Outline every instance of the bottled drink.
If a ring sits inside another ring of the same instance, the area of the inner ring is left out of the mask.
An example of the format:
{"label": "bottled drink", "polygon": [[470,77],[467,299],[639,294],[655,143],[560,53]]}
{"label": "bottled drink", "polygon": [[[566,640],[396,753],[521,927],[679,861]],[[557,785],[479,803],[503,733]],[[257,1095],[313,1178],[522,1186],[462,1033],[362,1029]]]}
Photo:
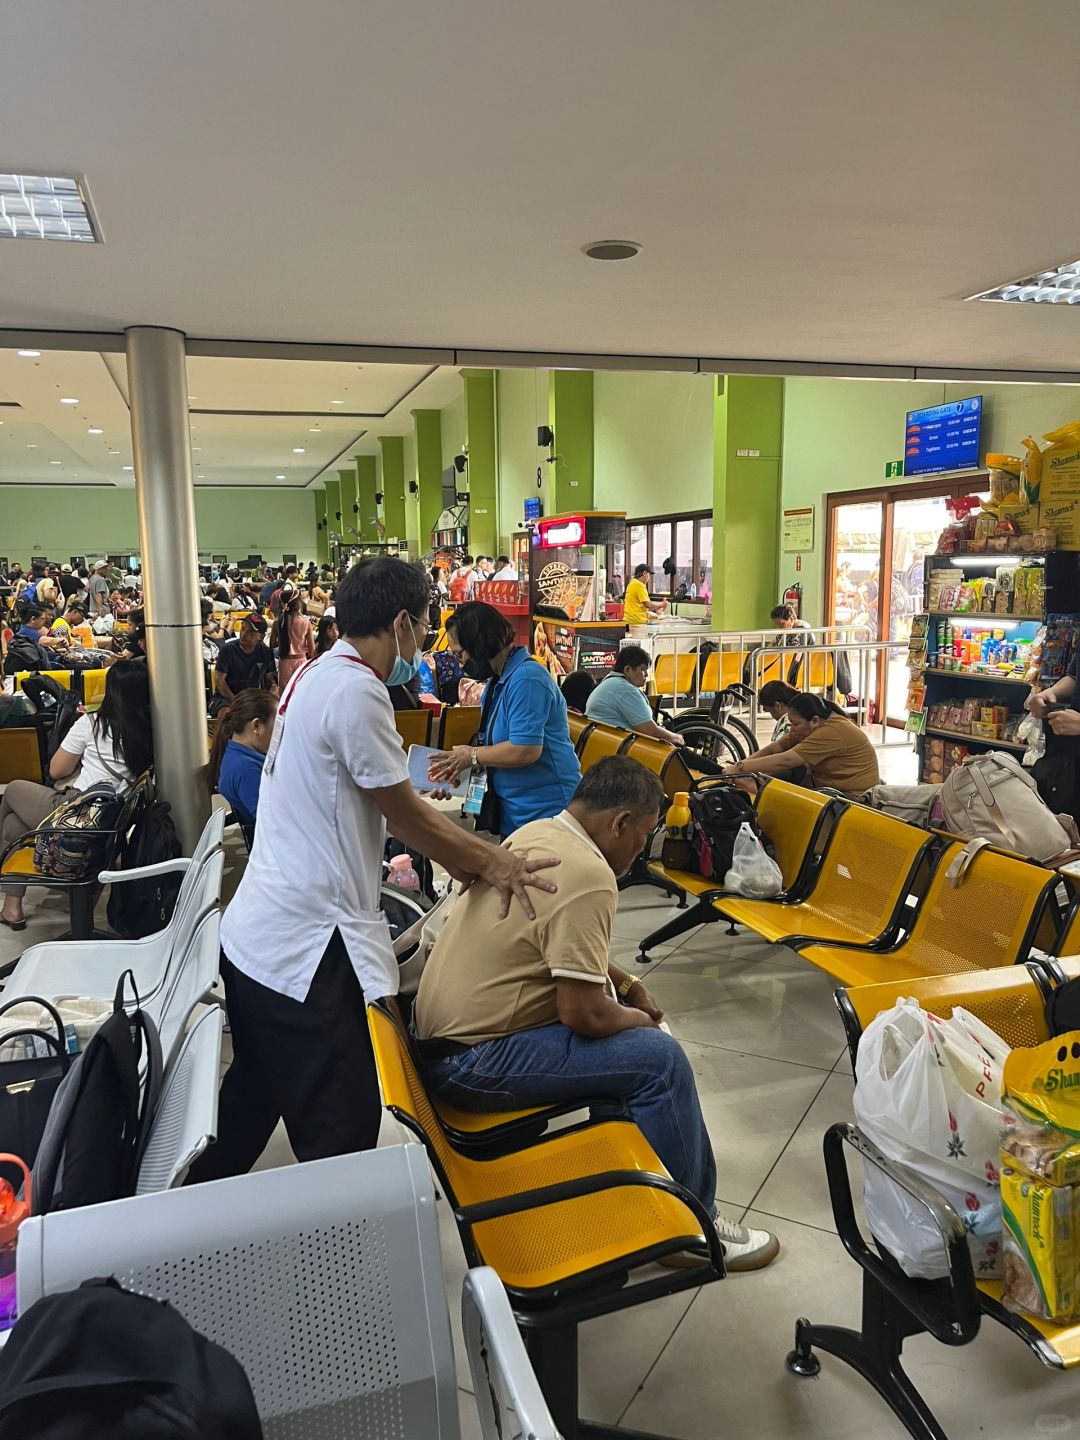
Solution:
{"label": "bottled drink", "polygon": [[0,1331],[9,1329],[16,1320],[16,1245],[19,1226],[30,1213],[31,1197],[31,1179],[29,1169],[19,1157],[9,1154],[0,1154],[0,1161],[19,1168],[24,1176],[23,1199],[19,1200],[11,1183],[6,1179],[0,1178]]}
{"label": "bottled drink", "polygon": [[662,847],[662,862],[666,868],[674,870],[688,870],[692,868],[692,844],[691,817],[688,792],[677,792],[666,816],[666,832]]}
{"label": "bottled drink", "polygon": [[389,862],[389,871],[388,882],[402,890],[420,890],[420,881],[409,854],[405,853],[392,857]]}

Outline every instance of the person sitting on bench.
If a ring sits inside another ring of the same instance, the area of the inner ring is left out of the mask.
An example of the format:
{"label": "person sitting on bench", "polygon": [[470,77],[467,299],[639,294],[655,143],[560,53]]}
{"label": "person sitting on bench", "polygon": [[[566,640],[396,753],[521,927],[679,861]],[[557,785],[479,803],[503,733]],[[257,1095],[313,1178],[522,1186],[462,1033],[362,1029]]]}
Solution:
{"label": "person sitting on bench", "polygon": [[588,697],[585,712],[589,719],[616,727],[630,730],[679,746],[684,743],[683,736],[656,723],[651,707],[643,692],[651,663],[649,654],[644,648],[635,644],[627,644],[618,651],[613,667]]}
{"label": "person sitting on bench", "polygon": [[[534,894],[535,919],[515,912],[500,920],[500,894],[479,881],[459,898],[427,960],[416,999],[414,1021],[426,1074],[434,1090],[460,1109],[494,1110],[603,1099],[605,1112],[625,1113],[640,1129],[671,1176],[712,1212],[730,1271],[765,1267],[780,1250],[776,1236],[731,1222],[715,1210],[716,1166],[690,1063],[678,1042],[660,1024],[663,1013],[642,982],[608,961],[609,944],[618,895],[616,876],[625,872],[643,848],[667,802],[658,779],[630,757],[613,756],[589,767],[565,811],[521,827],[506,842],[516,854],[561,859],[558,892]],[[494,943],[477,945],[479,935],[490,936]],[[698,1263],[684,1254],[679,1263]]]}

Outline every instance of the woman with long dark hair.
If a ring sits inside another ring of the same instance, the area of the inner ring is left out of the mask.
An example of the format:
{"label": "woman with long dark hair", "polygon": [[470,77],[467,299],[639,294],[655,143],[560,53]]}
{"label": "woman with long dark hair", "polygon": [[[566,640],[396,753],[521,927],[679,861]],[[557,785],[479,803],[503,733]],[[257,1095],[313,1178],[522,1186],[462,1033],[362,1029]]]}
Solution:
{"label": "woman with long dark hair", "polygon": [[315,640],[315,654],[316,658],[326,653],[335,644],[339,637],[339,631],[335,616],[325,615],[319,620]]}
{"label": "woman with long dark hair", "polygon": [[207,771],[207,782],[211,793],[220,793],[235,811],[246,834],[254,831],[262,769],[272,734],[277,711],[277,699],[264,691],[248,689],[240,692],[219,716]]}
{"label": "woman with long dark hair", "polygon": [[270,639],[270,648],[276,651],[278,660],[278,685],[282,692],[295,671],[314,655],[314,644],[311,624],[303,610],[301,595],[294,585],[286,584],[281,590],[281,611],[273,626]]}
{"label": "woman with long dark hair", "polygon": [[727,770],[727,775],[756,774],[789,776],[804,766],[808,768],[814,788],[836,790],[853,799],[859,799],[880,781],[877,755],[866,733],[850,720],[839,706],[814,694],[797,692],[788,702],[789,733],[775,746],[770,746]]}
{"label": "woman with long dark hair", "polygon": [[[80,792],[104,783],[124,796],[153,764],[153,741],[148,670],[145,661],[118,660],[108,669],[102,705],[96,715],[82,714],[75,722],[48,763],[52,780],[71,779],[71,789]],[[55,807],[60,797],[55,789],[26,780],[10,781],[0,804],[0,850],[35,829]],[[12,930],[25,929],[22,903],[25,887],[5,887],[0,922]]]}

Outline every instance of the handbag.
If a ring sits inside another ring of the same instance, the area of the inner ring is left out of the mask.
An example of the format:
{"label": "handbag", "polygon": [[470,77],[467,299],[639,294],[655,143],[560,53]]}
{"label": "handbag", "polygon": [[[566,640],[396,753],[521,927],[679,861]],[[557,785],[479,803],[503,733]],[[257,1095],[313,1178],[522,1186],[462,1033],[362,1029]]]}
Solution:
{"label": "handbag", "polygon": [[[478,814],[475,819],[475,830],[501,836],[501,805],[493,783],[490,767],[487,772],[487,783]],[[475,745],[484,743],[494,708],[496,681],[490,681],[484,696],[481,709],[480,725],[471,742]]]}
{"label": "handbag", "polygon": [[102,782],[62,799],[54,810],[36,828],[34,846],[34,866],[37,873],[56,878],[75,879],[94,874],[104,865],[108,841],[115,833],[124,810],[124,800],[109,784]]}
{"label": "handbag", "polygon": [[[20,996],[0,1006],[0,1016],[17,1006],[34,1003],[47,1012],[56,1028],[47,1030],[29,1026],[16,1029],[0,1037],[0,1151],[17,1155],[30,1167],[34,1163],[54,1097],[70,1066],[63,1020],[51,1003],[37,996]],[[44,1046],[46,1054],[37,1053]]]}

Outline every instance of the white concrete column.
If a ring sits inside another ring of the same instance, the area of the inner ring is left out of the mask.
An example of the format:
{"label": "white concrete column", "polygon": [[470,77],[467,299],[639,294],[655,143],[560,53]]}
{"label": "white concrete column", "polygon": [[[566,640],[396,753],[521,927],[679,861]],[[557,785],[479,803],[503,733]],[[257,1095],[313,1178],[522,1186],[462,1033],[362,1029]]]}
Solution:
{"label": "white concrete column", "polygon": [[202,657],[200,592],[187,397],[185,338],[179,331],[154,327],[133,327],[126,331],[128,382],[150,674],[156,774],[160,796],[170,804],[184,854],[191,854],[209,814],[209,799],[200,775],[208,760],[204,670]]}

